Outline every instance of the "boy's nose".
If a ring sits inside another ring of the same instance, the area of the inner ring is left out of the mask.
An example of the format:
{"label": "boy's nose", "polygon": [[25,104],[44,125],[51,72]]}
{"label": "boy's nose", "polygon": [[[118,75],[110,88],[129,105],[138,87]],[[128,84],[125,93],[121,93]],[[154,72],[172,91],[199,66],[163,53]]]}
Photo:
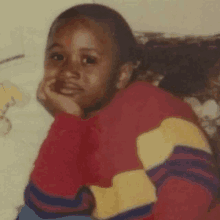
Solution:
{"label": "boy's nose", "polygon": [[80,65],[76,62],[67,61],[64,65],[62,70],[61,73],[61,78],[71,78],[69,77],[79,79],[81,75],[80,72]]}

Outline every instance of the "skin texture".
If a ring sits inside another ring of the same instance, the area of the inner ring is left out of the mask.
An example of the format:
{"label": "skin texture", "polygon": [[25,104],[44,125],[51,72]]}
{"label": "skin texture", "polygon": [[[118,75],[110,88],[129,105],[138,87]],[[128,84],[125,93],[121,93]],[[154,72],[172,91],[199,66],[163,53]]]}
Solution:
{"label": "skin texture", "polygon": [[[88,19],[75,19],[57,28],[53,36],[48,41],[45,57],[45,73],[44,78],[39,88],[37,95],[42,104],[50,111],[52,115],[63,111],[78,116],[82,116],[85,111],[89,112],[93,112],[98,110],[111,100],[111,99],[118,90],[124,88],[129,79],[131,70],[131,64],[118,65],[116,54],[117,49],[110,35],[104,25],[100,25],[93,21]],[[66,87],[69,82],[72,88],[69,95],[61,92],[60,88]]]}

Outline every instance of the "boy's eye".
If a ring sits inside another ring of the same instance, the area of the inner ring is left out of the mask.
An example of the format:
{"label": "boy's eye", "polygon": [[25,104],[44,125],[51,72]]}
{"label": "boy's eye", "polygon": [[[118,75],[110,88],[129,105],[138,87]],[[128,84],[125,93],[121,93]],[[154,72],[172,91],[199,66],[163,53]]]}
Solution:
{"label": "boy's eye", "polygon": [[64,56],[62,54],[54,53],[56,54],[52,54],[51,53],[50,58],[54,60],[60,61],[64,60]]}
{"label": "boy's eye", "polygon": [[84,56],[82,60],[83,64],[95,64],[97,61],[95,57],[91,56]]}

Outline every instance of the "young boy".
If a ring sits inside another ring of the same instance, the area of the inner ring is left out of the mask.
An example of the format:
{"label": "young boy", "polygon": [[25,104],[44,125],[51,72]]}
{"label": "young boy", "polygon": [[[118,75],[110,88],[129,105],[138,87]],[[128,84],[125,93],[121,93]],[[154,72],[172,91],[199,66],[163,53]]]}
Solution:
{"label": "young boy", "polygon": [[134,37],[126,21],[116,12],[104,6],[93,4],[87,4],[74,7],[62,13],[53,23],[48,38],[45,59],[45,75],[38,92],[38,99],[55,118],[47,137],[42,145],[27,187],[25,193],[25,200],[26,204],[19,216],[19,220],[30,219],[27,213],[32,212],[32,218],[45,219],[54,219],[64,217],[71,219],[77,219],[83,216],[99,219],[193,220],[201,220],[206,218],[213,202],[216,198],[219,182],[211,150],[203,132],[194,123],[195,117],[190,108],[179,100],[167,93],[147,83],[131,81],[137,73],[134,68],[139,59],[138,54],[139,50]]}

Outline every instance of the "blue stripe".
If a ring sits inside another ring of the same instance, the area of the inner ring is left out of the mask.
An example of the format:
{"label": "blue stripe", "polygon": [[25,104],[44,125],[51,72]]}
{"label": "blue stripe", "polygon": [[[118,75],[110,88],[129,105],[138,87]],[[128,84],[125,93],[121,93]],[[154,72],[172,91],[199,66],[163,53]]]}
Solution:
{"label": "blue stripe", "polygon": [[[197,183],[201,184],[206,187],[215,195],[216,195],[220,186],[220,181],[218,177],[218,170],[214,163],[214,157],[206,152],[196,149],[190,147],[182,146],[177,146],[174,150],[172,155],[162,164],[150,170],[146,171],[147,175],[152,178],[153,181],[156,181],[155,184],[157,188],[161,187],[164,182],[167,178],[171,177],[175,177],[187,179]],[[211,178],[207,176],[203,175],[198,172],[190,170],[194,168],[200,170],[207,173]],[[164,173],[161,173],[161,176],[159,176],[159,180],[154,180],[154,175],[159,175],[162,168],[164,171]],[[178,154],[183,154],[180,159],[175,159],[176,155],[178,158]],[[189,156],[193,156],[197,158],[194,159],[188,159]]]}
{"label": "blue stripe", "polygon": [[[91,193],[89,189],[86,187],[82,187],[80,191],[76,194],[75,200],[73,199],[68,200],[64,198],[52,198],[48,196],[45,195],[41,192],[30,182],[25,191],[25,202],[27,206],[33,210],[36,214],[42,218],[46,218],[46,219],[62,217],[72,215],[76,215],[83,216],[87,215],[89,216],[91,215],[94,208],[95,202],[94,198]],[[35,197],[37,193],[38,200],[41,201],[49,206],[60,206],[65,208],[69,208],[76,209],[72,211],[67,213],[56,213],[56,211],[53,212],[55,213],[49,213],[42,210],[41,207],[37,207],[33,202],[30,197],[33,189]]]}
{"label": "blue stripe", "polygon": [[182,179],[186,179],[194,182],[204,186],[211,191],[213,195],[217,195],[219,187],[219,179],[215,177],[211,181],[209,178],[205,178],[203,175],[197,173],[191,172],[187,172],[176,170],[171,171],[173,172],[168,172],[160,178],[160,180],[155,183],[157,190],[158,190],[168,178],[172,177],[176,178],[177,177]]}
{"label": "blue stripe", "polygon": [[82,187],[78,192],[75,197],[76,198],[70,199],[66,199],[65,197],[59,198],[46,195],[42,192],[31,182],[30,182],[26,189],[25,194],[25,196],[27,196],[31,193],[40,201],[41,201],[52,206],[62,206],[71,208],[76,207],[83,203],[84,200],[88,201],[88,205],[93,205],[95,200],[92,193],[87,187]]}
{"label": "blue stripe", "polygon": [[63,217],[72,216],[70,215],[75,216],[91,216],[92,212],[92,210],[76,211],[72,213],[50,213],[43,211],[35,206],[30,199],[27,199],[26,201],[26,205],[32,210],[34,211],[36,215],[43,219],[54,219]]}
{"label": "blue stripe", "polygon": [[199,160],[187,159],[177,159],[175,160],[168,160],[159,166],[148,171],[147,171],[149,176],[151,177],[153,176],[162,169],[166,169],[168,173],[169,172],[173,170],[177,170],[186,171],[189,169],[194,168],[199,169],[212,174],[216,174],[216,168],[212,166],[213,165],[209,163],[209,164],[204,161]]}
{"label": "blue stripe", "polygon": [[[201,150],[193,149],[190,147],[180,146],[176,146],[172,154],[165,162],[158,166],[150,170],[148,170],[148,175],[152,177],[153,176],[159,171],[163,168],[167,169],[169,171],[177,167],[179,168],[182,167],[186,169],[194,167],[195,168],[199,168],[203,170],[208,170],[209,172],[213,172],[213,174],[218,175],[218,172],[217,168],[214,163],[214,157],[211,155]],[[176,154],[177,158],[179,154],[183,154],[180,159],[171,159],[176,157],[175,156]],[[192,156],[196,157],[196,159],[188,159],[189,155]]]}
{"label": "blue stripe", "polygon": [[210,154],[202,150],[191,147],[178,145],[179,146],[175,146],[175,147],[172,154],[174,154],[178,155],[178,154],[182,153],[187,155],[188,154],[196,156],[206,160],[211,161],[213,160],[213,156]]}
{"label": "blue stripe", "polygon": [[[42,218],[38,216],[35,212],[28,207],[26,206],[24,206],[19,214],[18,218],[15,220],[42,220]],[[71,215],[73,216],[67,216],[59,218],[61,220],[90,220],[92,219],[88,216],[89,217],[83,216],[75,216]],[[48,218],[52,220],[58,219],[56,218]],[[45,219],[44,217],[43,219]],[[46,219],[48,219],[47,217]]]}

